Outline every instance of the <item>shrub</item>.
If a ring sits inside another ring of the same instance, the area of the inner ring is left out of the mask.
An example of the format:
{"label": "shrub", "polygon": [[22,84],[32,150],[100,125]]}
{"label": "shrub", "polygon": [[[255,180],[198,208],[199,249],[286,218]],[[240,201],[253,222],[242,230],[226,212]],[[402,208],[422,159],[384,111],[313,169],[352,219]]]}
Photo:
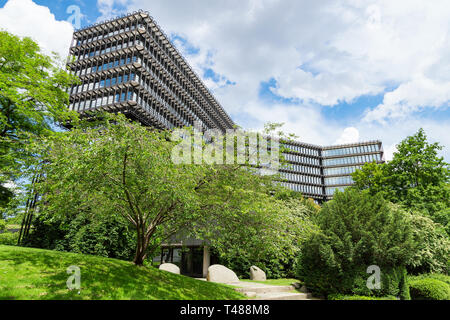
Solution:
{"label": "shrub", "polygon": [[14,233],[6,232],[0,234],[0,245],[12,245],[10,246],[17,245],[17,244],[19,233]]}
{"label": "shrub", "polygon": [[328,297],[328,300],[396,300],[398,299],[394,296],[377,297],[369,296],[353,295],[349,295],[333,294]]}
{"label": "shrub", "polygon": [[211,242],[220,263],[233,270],[240,278],[249,278],[250,266],[255,265],[262,269],[268,278],[274,279],[283,278],[294,278],[296,259],[299,252],[300,244],[316,228],[311,222],[311,208],[305,205],[302,199],[276,199],[268,198],[264,204],[264,210],[254,215],[258,215],[258,223],[242,220],[245,227],[242,231],[230,232],[225,233],[228,237],[222,236]]}
{"label": "shrub", "polygon": [[443,210],[436,213],[431,217],[434,222],[438,223],[443,226],[448,236],[450,236],[450,208],[447,208]]}
{"label": "shrub", "polygon": [[435,273],[439,273],[446,272],[447,268],[448,258],[450,255],[450,240],[444,229],[440,224],[433,222],[430,218],[415,214],[410,216],[412,223],[414,240],[417,246],[416,253],[407,268],[410,274],[420,274],[432,272]]}
{"label": "shrub", "polygon": [[428,278],[423,278],[425,279],[414,280],[410,282],[410,292],[412,300],[450,300],[450,286],[446,283],[442,281],[436,279]]}
{"label": "shrub", "polygon": [[415,276],[408,276],[408,279],[410,282],[413,281],[425,279],[434,279],[447,283],[449,286],[450,284],[450,276],[448,275],[436,273],[430,273],[428,274],[423,274]]}
{"label": "shrub", "polygon": [[80,212],[76,214],[64,216],[48,216],[43,214],[33,222],[33,230],[26,242],[29,246],[46,249],[96,255],[106,257],[127,260],[131,260],[134,254],[136,244],[133,231],[129,229],[129,224],[117,215],[112,214],[96,215],[89,214],[88,212]]}
{"label": "shrub", "polygon": [[0,218],[0,232],[5,231],[6,229],[6,221]]}
{"label": "shrub", "polygon": [[[406,280],[406,266],[410,261],[414,253],[414,246],[411,223],[406,214],[398,208],[391,205],[379,195],[372,196],[365,192],[359,192],[351,188],[342,193],[337,191],[333,200],[326,203],[314,220],[321,230],[315,232],[302,244],[297,266],[297,275],[315,295],[326,296],[333,294],[353,294],[371,296],[398,296],[405,300],[409,298]],[[381,290],[369,290],[365,284],[369,276],[366,271],[370,265],[376,265],[380,267],[381,273]]]}

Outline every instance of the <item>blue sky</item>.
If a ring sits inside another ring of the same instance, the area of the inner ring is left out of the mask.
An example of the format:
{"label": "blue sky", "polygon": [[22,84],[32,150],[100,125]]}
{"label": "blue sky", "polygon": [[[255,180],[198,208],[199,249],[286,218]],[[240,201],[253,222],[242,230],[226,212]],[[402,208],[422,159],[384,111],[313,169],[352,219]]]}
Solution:
{"label": "blue sky", "polygon": [[[249,129],[260,129],[267,122],[284,122],[286,131],[294,132],[305,142],[325,145],[366,140],[382,139],[389,160],[395,150],[395,145],[408,135],[423,127],[432,141],[439,141],[446,146],[442,153],[450,162],[450,109],[450,59],[448,55],[450,48],[450,9],[445,0],[427,1],[407,1],[369,0],[363,3],[351,1],[336,2],[328,0],[314,2],[297,0],[269,1],[234,0],[224,1],[190,0],[55,0],[0,0],[0,27],[22,35],[32,36],[45,47],[65,54],[70,39],[70,26],[64,23],[69,17],[68,6],[79,6],[83,15],[80,23],[84,27],[94,22],[139,9],[147,10],[152,15],[237,124]],[[36,25],[19,27],[21,18],[25,21],[33,20]],[[44,38],[45,32],[53,35]]]}

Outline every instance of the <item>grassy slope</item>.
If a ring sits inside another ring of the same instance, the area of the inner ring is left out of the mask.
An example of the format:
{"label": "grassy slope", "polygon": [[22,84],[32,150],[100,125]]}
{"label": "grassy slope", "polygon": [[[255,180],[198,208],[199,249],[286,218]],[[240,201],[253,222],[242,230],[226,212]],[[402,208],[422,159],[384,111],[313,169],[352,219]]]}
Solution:
{"label": "grassy slope", "polygon": [[[244,299],[242,295],[227,286],[198,280],[165,272],[154,268],[138,267],[129,262],[93,256],[27,248],[0,245],[0,300],[7,299],[31,300],[38,299],[74,299],[117,300],[121,299],[146,300],[217,300]],[[72,265],[80,266],[81,272],[81,288],[80,293],[67,290],[66,282],[69,276],[65,270]]]}

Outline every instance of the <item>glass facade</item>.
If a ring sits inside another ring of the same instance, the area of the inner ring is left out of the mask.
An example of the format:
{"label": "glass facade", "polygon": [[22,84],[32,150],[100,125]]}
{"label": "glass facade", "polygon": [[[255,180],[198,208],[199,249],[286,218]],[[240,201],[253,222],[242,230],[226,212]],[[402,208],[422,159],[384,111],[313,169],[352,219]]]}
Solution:
{"label": "glass facade", "polygon": [[374,144],[375,145],[369,145],[357,146],[341,148],[332,149],[324,150],[323,152],[323,156],[325,157],[338,156],[344,155],[359,154],[363,153],[376,152],[380,151],[379,146]]}
{"label": "glass facade", "polygon": [[326,195],[328,198],[333,196],[336,191],[337,190],[341,191],[341,192],[345,190],[345,187],[327,187],[326,190]]}
{"label": "glass facade", "polygon": [[381,159],[380,154],[367,154],[365,155],[353,156],[337,158],[327,159],[324,160],[324,166],[332,166],[345,165],[358,164],[370,162],[376,161],[375,162],[381,161]]}
{"label": "glass facade", "polygon": [[324,170],[324,174],[325,176],[342,175],[351,174],[355,172],[356,170],[361,169],[361,166],[347,166],[345,167],[325,168]]}
{"label": "glass facade", "polygon": [[374,162],[379,163],[383,162],[383,153],[381,141],[375,141],[373,142],[366,142],[349,145],[332,147],[324,147],[308,145],[303,145],[298,142],[282,143],[283,158],[287,163],[282,165],[280,172],[281,181],[281,185],[291,189],[302,193],[307,197],[313,198],[317,201],[323,201],[331,198],[336,190],[343,190],[348,186],[352,185],[353,181],[351,175],[364,164],[370,162]]}

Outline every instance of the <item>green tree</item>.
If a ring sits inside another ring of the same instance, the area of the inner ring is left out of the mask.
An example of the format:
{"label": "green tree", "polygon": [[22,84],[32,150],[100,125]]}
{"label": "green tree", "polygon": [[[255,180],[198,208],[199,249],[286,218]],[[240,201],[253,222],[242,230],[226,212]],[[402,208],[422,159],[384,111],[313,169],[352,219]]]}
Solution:
{"label": "green tree", "polygon": [[76,78],[68,73],[59,61],[56,55],[51,57],[42,53],[38,45],[29,38],[20,38],[5,31],[0,31],[0,165],[0,201],[4,204],[14,195],[3,186],[6,181],[14,179],[22,160],[29,156],[25,147],[31,136],[48,134],[52,132],[52,124],[56,121],[63,122],[76,117],[75,113],[68,111],[69,96],[66,90],[76,82]]}
{"label": "green tree", "polygon": [[354,182],[354,187],[355,187],[361,190],[367,190],[373,195],[381,192],[385,196],[387,196],[385,188],[386,181],[385,170],[385,165],[373,162],[371,163],[366,163],[360,170],[356,170],[352,175]]}
{"label": "green tree", "polygon": [[172,161],[172,151],[177,142],[171,140],[171,133],[147,128],[129,121],[122,115],[114,115],[104,114],[104,121],[76,127],[70,131],[43,138],[33,152],[42,156],[38,159],[39,169],[45,178],[41,180],[37,187],[39,193],[45,195],[41,202],[47,216],[75,214],[79,212],[89,212],[99,217],[105,214],[119,214],[131,224],[135,231],[137,243],[134,262],[139,265],[164,242],[175,237],[201,236],[206,240],[219,237],[230,239],[229,235],[244,234],[248,233],[246,227],[264,222],[265,203],[270,203],[266,199],[273,188],[271,176],[256,175],[258,169],[242,165],[213,165],[177,164]]}
{"label": "green tree", "polygon": [[135,264],[142,265],[153,245],[157,247],[161,242],[174,234],[184,226],[194,222],[197,217],[198,202],[194,191],[198,183],[198,177],[202,175],[202,167],[191,165],[175,165],[171,160],[171,151],[175,144],[170,140],[167,132],[148,129],[136,123],[131,123],[123,116],[104,115],[108,119],[98,126],[74,128],[70,131],[44,138],[37,153],[42,155],[40,171],[46,176],[37,186],[38,193],[45,195],[45,210],[54,215],[63,215],[79,211],[88,211],[100,216],[107,213],[120,214],[131,224],[135,231],[137,244],[134,259]]}
{"label": "green tree", "polygon": [[394,203],[399,203],[409,208],[421,211],[432,216],[437,212],[441,211],[450,206],[450,190],[448,186],[450,178],[449,164],[444,161],[443,157],[439,157],[438,152],[443,148],[437,143],[428,143],[426,134],[422,128],[417,133],[412,136],[408,137],[397,146],[398,151],[394,153],[393,161],[383,164],[365,164],[361,170],[356,171],[353,175],[356,187],[361,190],[367,189],[371,194],[381,193],[387,199]]}
{"label": "green tree", "polygon": [[[411,260],[415,252],[411,222],[405,213],[395,208],[378,194],[373,196],[367,193],[350,188],[342,192],[337,192],[332,200],[326,203],[313,220],[321,229],[312,233],[307,240],[302,243],[298,266],[298,275],[313,292],[326,296],[330,294],[393,295],[407,297],[407,291],[404,287],[405,281],[406,267]],[[381,290],[369,290],[366,286],[366,281],[369,276],[366,272],[367,267],[375,265],[381,268],[382,286]]]}
{"label": "green tree", "polygon": [[295,199],[279,200],[268,194],[259,194],[257,200],[253,200],[249,214],[235,214],[231,224],[229,214],[218,220],[220,233],[213,237],[208,237],[209,242],[216,251],[222,263],[230,268],[240,276],[248,278],[250,268],[253,264],[264,270],[269,278],[291,277],[295,276],[294,267],[296,255],[298,255],[301,241],[307,237],[316,228],[311,222],[309,208],[303,204],[301,200]]}

